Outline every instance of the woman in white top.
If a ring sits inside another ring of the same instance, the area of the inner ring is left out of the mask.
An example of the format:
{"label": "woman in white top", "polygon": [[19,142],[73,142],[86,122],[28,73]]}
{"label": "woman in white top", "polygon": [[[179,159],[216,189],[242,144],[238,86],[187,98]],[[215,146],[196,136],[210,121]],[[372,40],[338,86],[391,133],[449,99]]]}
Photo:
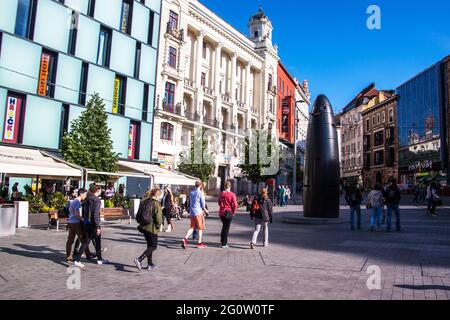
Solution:
{"label": "woman in white top", "polygon": [[371,210],[371,231],[375,231],[375,227],[377,231],[381,228],[380,227],[382,219],[382,211],[384,203],[383,200],[383,196],[382,189],[381,185],[377,184],[376,184],[373,190],[369,193],[368,198],[368,206]]}

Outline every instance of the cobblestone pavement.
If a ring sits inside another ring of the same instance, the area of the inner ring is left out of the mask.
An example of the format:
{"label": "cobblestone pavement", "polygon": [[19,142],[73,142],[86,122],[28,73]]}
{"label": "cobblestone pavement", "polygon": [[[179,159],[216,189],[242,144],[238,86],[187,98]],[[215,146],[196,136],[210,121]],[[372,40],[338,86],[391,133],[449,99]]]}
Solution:
{"label": "cobblestone pavement", "polygon": [[[71,268],[66,268],[64,248],[67,235],[65,231],[26,229],[20,229],[15,236],[0,238],[0,299],[175,299],[179,300],[228,299],[450,299],[450,207],[440,208],[438,218],[426,217],[424,207],[405,205],[401,206],[403,233],[369,232],[369,214],[363,209],[363,230],[351,232],[348,224],[315,226],[283,224],[279,213],[293,211],[299,207],[276,208],[276,216],[270,228],[270,246],[263,249],[260,242],[254,251],[249,248],[253,226],[247,214],[242,211],[235,219],[230,230],[230,249],[223,249],[218,245],[221,224],[216,212],[217,206],[213,203],[209,203],[213,212],[207,220],[206,241],[210,247],[206,249],[197,249],[192,242],[187,250],[181,249],[180,241],[188,227],[188,219],[176,222],[176,229],[173,233],[161,233],[159,247],[154,256],[154,260],[159,266],[157,270],[137,272],[132,260],[145,249],[145,241],[134,224],[107,223],[104,228],[103,245],[108,250],[103,256],[112,263],[101,266],[87,262],[85,269],[81,270],[81,289],[68,289],[67,282]],[[373,266],[379,266],[381,273],[381,288],[372,290],[368,289],[367,283]],[[348,209],[342,206],[342,216],[348,216]]]}

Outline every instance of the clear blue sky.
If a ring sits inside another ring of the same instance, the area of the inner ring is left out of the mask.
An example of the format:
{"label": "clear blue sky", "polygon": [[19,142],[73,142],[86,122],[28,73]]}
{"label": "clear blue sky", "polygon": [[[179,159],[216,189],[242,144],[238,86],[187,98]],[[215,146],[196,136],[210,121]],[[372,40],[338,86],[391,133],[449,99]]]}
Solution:
{"label": "clear blue sky", "polygon": [[[450,53],[450,1],[446,0],[342,0],[338,1],[326,0],[201,0],[201,2],[241,32],[247,34],[247,24],[251,15],[257,12],[260,5],[272,21],[274,28],[274,41],[279,47],[279,54],[284,64],[292,74],[301,80],[308,78],[313,97],[323,93],[329,97],[336,112],[340,110],[361,90],[374,81],[379,89],[393,89]],[[366,10],[370,4],[377,4],[381,9],[381,30],[369,30],[366,25],[367,17]]]}

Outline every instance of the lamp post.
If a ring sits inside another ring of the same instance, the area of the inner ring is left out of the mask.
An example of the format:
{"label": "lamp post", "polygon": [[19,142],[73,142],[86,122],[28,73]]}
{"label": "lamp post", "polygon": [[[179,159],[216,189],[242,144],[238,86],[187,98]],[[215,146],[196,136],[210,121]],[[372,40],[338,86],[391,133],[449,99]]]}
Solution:
{"label": "lamp post", "polygon": [[298,113],[299,109],[297,106],[298,103],[304,103],[307,101],[303,100],[298,100],[300,101],[295,101],[295,122],[294,143],[294,153],[293,174],[293,183],[292,185],[293,189],[291,193],[293,206],[294,204],[295,206],[296,195],[296,191],[297,185],[296,187],[297,169],[297,150],[298,130],[298,126],[299,120]]}

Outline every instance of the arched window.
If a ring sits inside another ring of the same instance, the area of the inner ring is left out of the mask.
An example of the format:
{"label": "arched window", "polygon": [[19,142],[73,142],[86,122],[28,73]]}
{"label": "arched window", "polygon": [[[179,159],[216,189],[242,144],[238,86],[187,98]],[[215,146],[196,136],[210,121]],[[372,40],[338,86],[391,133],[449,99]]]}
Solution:
{"label": "arched window", "polygon": [[161,124],[161,133],[160,138],[163,140],[172,141],[173,139],[173,135],[174,127],[173,125],[169,123],[164,122],[162,123]]}

